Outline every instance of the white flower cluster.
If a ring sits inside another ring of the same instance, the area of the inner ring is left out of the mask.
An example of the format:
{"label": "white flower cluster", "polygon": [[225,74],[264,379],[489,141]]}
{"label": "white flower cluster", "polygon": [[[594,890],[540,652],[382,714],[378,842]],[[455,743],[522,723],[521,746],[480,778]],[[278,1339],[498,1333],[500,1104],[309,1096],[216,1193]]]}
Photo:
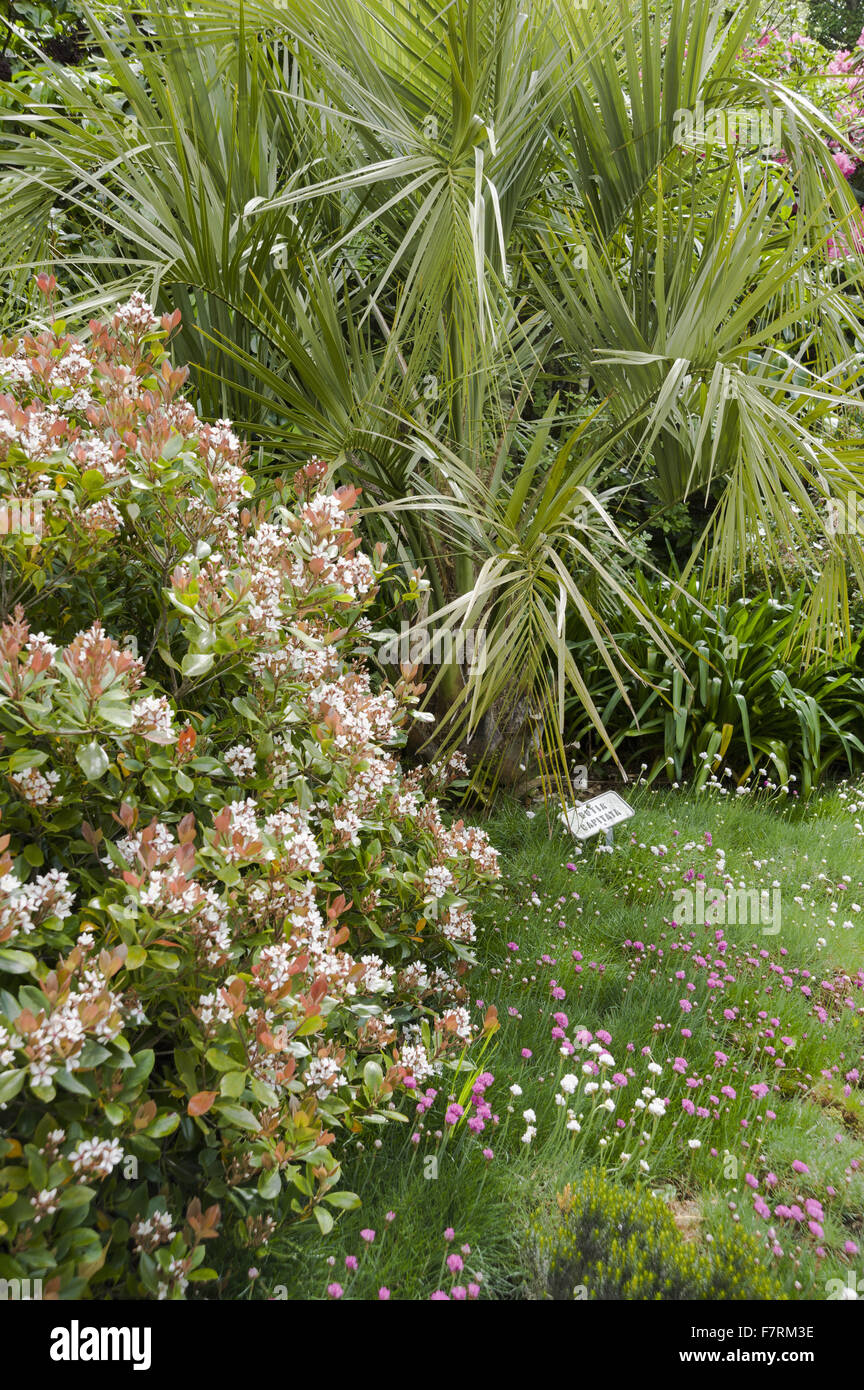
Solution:
{"label": "white flower cluster", "polygon": [[423,884],[426,897],[436,899],[440,899],[454,887],[454,880],[450,869],[445,866],[430,866],[424,876]]}
{"label": "white flower cluster", "polygon": [[268,815],[264,822],[264,833],[277,843],[276,857],[284,871],[294,873],[302,872],[314,874],[322,871],[321,852],[305,813],[296,804],[290,804],[281,810]]}
{"label": "white flower cluster", "polygon": [[302,526],[292,546],[294,560],[290,577],[296,593],[307,592],[311,586],[334,586],[345,596],[354,601],[367,595],[375,583],[374,569],[368,556],[361,552],[344,553],[334,539],[346,527],[346,513],[338,494],[319,493],[304,506],[301,512]]}
{"label": "white flower cluster", "polygon": [[0,356],[0,380],[11,385],[24,384],[29,383],[33,374],[31,364],[27,359],[14,356]]}
{"label": "white flower cluster", "polygon": [[69,448],[69,457],[83,470],[97,470],[107,478],[121,476],[125,471],[125,465],[119,461],[111,444],[97,437],[92,437],[75,441]]}
{"label": "white flower cluster", "polygon": [[60,774],[52,770],[43,771],[34,767],[24,767],[9,775],[9,780],[19,795],[31,805],[45,806],[63,798],[55,798],[54,789],[60,779]]}
{"label": "white flower cluster", "polygon": [[371,993],[382,994],[392,992],[393,985],[394,968],[384,963],[378,955],[368,954],[360,957],[360,962],[365,968],[363,980],[366,989]]}
{"label": "white flower cluster", "polygon": [[326,1056],[312,1059],[307,1068],[304,1077],[306,1084],[314,1088],[319,1099],[326,1100],[332,1091],[345,1084],[347,1079],[342,1072],[339,1063],[334,1058]]}
{"label": "white flower cluster", "polygon": [[379,745],[392,743],[396,735],[396,730],[393,722],[397,707],[396,699],[388,688],[375,695],[371,694],[368,674],[352,671],[311,691],[308,698],[311,714],[321,720],[329,720],[334,730],[334,742],[337,748],[374,756]]}
{"label": "white flower cluster", "polygon": [[43,1219],[56,1213],[59,1208],[59,1188],[41,1189],[29,1199],[34,1211],[34,1225]]}
{"label": "white flower cluster", "polygon": [[140,336],[158,328],[160,322],[143,294],[137,291],[132,293],[129,300],[114,312],[111,323],[115,331],[125,331],[134,336]]}
{"label": "white flower cluster", "polygon": [[69,888],[69,877],[65,872],[51,870],[24,884],[10,873],[0,878],[0,940],[6,941],[18,934],[27,935],[38,925],[53,917],[63,921],[71,914],[75,895]]}
{"label": "white flower cluster", "polygon": [[68,1155],[75,1174],[82,1176],[103,1178],[108,1176],[118,1164],[122,1162],[124,1155],[121,1145],[115,1140],[91,1139],[82,1139]]}
{"label": "white flower cluster", "polygon": [[58,645],[52,643],[46,633],[30,633],[25,647],[26,652],[31,656],[37,654],[48,658],[52,663],[59,649]]}
{"label": "white flower cluster", "polygon": [[255,754],[252,748],[247,745],[239,743],[227,749],[223,755],[223,759],[234,777],[239,781],[255,773]]}
{"label": "white flower cluster", "polygon": [[208,1034],[217,1032],[220,1026],[231,1021],[233,1015],[230,1007],[224,1001],[220,993],[215,992],[201,995],[194,1011]]}
{"label": "white flower cluster", "polygon": [[422,1040],[420,1025],[406,1025],[403,1031],[403,1040],[399,1049],[400,1064],[412,1075],[418,1084],[428,1079],[435,1074],[438,1068],[431,1061]]}
{"label": "white flower cluster", "polygon": [[176,742],[177,731],[173,724],[173,712],[166,696],[148,696],[134,702],[131,707],[133,722],[133,732],[139,733],[148,741],[164,744]]}
{"label": "white flower cluster", "polygon": [[137,1254],[150,1253],[161,1245],[169,1242],[174,1235],[172,1218],[168,1212],[155,1211],[149,1218],[132,1223],[130,1234],[135,1243],[135,1250]]}
{"label": "white flower cluster", "polygon": [[440,922],[442,934],[450,940],[466,944],[474,943],[476,936],[476,927],[471,913],[464,905],[452,905]]}
{"label": "white flower cluster", "polygon": [[206,961],[214,966],[223,963],[231,947],[227,904],[217,890],[211,886],[205,886],[177,875],[170,869],[152,869],[140,892],[140,901],[154,915],[165,914],[188,918],[193,936]]}
{"label": "white flower cluster", "polygon": [[109,498],[101,498],[87,507],[76,511],[76,516],[87,533],[91,536],[95,536],[97,532],[102,531],[114,533],[123,528],[124,523],[122,515],[114,502]]}
{"label": "white flower cluster", "polygon": [[80,1055],[89,1035],[104,1043],[112,1041],[122,1030],[122,998],[108,988],[104,978],[98,971],[88,969],[75,983],[75,987],[65,1000],[37,1022],[37,1026],[23,1036],[19,1044],[29,1062],[30,1082],[33,1087],[50,1085],[58,1070],[74,1071],[79,1063]]}

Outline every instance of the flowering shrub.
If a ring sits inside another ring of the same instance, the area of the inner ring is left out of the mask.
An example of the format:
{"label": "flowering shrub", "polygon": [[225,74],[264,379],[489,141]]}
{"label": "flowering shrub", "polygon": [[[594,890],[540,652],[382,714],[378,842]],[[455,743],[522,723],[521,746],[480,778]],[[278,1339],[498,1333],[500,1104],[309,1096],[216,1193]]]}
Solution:
{"label": "flowering shrub", "polygon": [[843,175],[855,186],[860,182],[858,175],[864,165],[864,31],[850,48],[831,53],[815,39],[796,31],[786,38],[776,28],[763,33],[754,47],[744,50],[740,56],[742,72],[770,78],[806,95],[814,105],[828,116],[856,150],[855,159],[834,140],[828,142],[835,162]]}
{"label": "flowering shrub", "polygon": [[0,1277],[43,1277],[48,1296],[79,1297],[86,1289],[179,1299],[191,1281],[217,1278],[203,1263],[207,1239],[260,1249],[278,1223],[313,1216],[324,1233],[357,1198],[340,1189],[339,1136],[402,1119],[396,1101],[470,1041],[468,1000],[461,982],[475,934],[470,899],[498,875],[496,853],[479,830],[445,825],[419,771],[403,775],[396,753],[419,696],[408,667],[395,687],[376,686],[365,663],[366,609],[384,572],[383,555],[365,556],[355,529],[356,490],[319,491],[326,469],[317,459],[254,505],[245,449],[226,421],[205,425],[181,393],[187,369],[172,366],[165,344],[180,316],[157,318],[138,295],[81,342],[60,324],[0,345],[0,483],[31,521],[0,536],[0,808],[0,1094],[5,1138],[0,1141]]}
{"label": "flowering shrub", "polygon": [[761,1266],[759,1242],[737,1227],[714,1236],[709,1249],[684,1240],[667,1205],[646,1191],[619,1188],[599,1172],[591,1173],[576,1187],[567,1186],[558,1198],[560,1220],[551,1232],[536,1227],[540,1260],[547,1297],[567,1300],[577,1297],[600,1300],[776,1300],[786,1298],[778,1282]]}

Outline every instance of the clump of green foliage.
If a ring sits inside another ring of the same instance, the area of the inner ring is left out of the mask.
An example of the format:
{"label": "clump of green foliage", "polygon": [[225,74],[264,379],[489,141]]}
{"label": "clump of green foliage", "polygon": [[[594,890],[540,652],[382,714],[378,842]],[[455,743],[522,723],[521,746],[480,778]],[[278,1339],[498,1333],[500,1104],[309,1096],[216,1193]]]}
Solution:
{"label": "clump of green foliage", "polygon": [[786,1297],[776,1279],[765,1269],[758,1241],[739,1228],[714,1235],[709,1246],[684,1240],[667,1205],[644,1189],[624,1189],[596,1170],[574,1186],[568,1185],[557,1198],[561,1216],[550,1229],[537,1218],[534,1229],[544,1296],[556,1300],[586,1299],[611,1301],[734,1300],[780,1301]]}

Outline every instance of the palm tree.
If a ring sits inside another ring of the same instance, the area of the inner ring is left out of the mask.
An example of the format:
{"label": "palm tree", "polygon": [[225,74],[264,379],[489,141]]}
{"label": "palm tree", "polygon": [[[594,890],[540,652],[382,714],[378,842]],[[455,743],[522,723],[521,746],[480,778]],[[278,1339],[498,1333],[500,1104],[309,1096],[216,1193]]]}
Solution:
{"label": "palm tree", "polygon": [[[428,575],[427,627],[478,630],[485,644],[482,670],[452,658],[430,684],[446,747],[472,736],[481,769],[517,773],[529,743],[565,794],[564,691],[571,686],[603,737],[602,723],[567,646],[568,620],[584,624],[624,695],[625,665],[607,619],[624,605],[673,664],[674,644],[632,585],[634,550],[626,518],[634,499],[703,499],[708,522],[690,563],[723,592],[749,564],[767,564],[783,542],[805,554],[824,499],[861,490],[861,451],[827,432],[826,419],[857,414],[861,325],[852,295],[858,264],[849,257],[845,279],[832,270],[827,251],[858,211],[825,146],[825,119],[791,90],[741,74],[735,59],[757,18],[756,0],[731,12],[718,0],[672,0],[665,15],[618,0],[548,0],[522,10],[516,0],[455,0],[444,6],[395,0],[201,0],[191,18],[151,0],[142,34],[129,1],[91,21],[111,84],[84,92],[55,68],[56,103],[21,102],[8,113],[0,238],[2,262],[19,267],[11,311],[26,314],[26,275],[52,255],[72,313],[93,312],[137,286],[185,316],[178,352],[193,364],[204,410],[240,419],[276,469],[316,451],[365,488],[369,530],[389,540],[396,561]],[[749,145],[693,147],[681,138],[681,112],[778,108],[787,163]],[[859,538],[837,535],[808,610],[814,644],[823,638],[848,571],[862,574]],[[80,239],[60,256],[50,210]],[[560,390],[549,410],[535,409],[553,372]]]}

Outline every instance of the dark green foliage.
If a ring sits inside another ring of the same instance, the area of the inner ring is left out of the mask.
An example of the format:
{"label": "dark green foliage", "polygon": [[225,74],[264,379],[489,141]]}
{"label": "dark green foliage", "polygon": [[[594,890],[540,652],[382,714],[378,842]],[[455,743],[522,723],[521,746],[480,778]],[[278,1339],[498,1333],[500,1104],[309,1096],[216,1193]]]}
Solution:
{"label": "dark green foliage", "polygon": [[864,26],[864,8],[859,0],[811,0],[808,9],[808,31],[828,48],[848,48],[854,45]]}

